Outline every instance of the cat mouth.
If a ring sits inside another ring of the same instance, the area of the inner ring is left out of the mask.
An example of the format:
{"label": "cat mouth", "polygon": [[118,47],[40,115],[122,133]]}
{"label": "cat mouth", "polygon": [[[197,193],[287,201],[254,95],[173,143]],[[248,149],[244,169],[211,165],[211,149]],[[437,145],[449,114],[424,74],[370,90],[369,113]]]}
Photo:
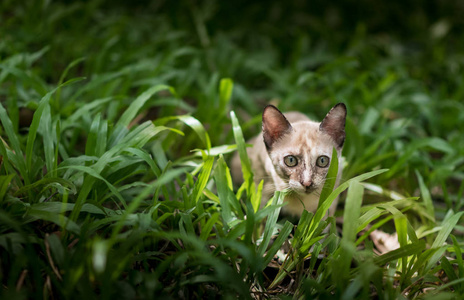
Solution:
{"label": "cat mouth", "polygon": [[308,195],[313,193],[316,189],[315,187],[311,186],[310,187],[302,188],[301,188],[297,190],[293,190],[299,194],[304,195]]}
{"label": "cat mouth", "polygon": [[290,183],[288,187],[288,190],[292,192],[303,196],[311,194],[317,190],[317,186],[316,186],[312,184],[308,186],[305,186],[301,184],[292,184]]}

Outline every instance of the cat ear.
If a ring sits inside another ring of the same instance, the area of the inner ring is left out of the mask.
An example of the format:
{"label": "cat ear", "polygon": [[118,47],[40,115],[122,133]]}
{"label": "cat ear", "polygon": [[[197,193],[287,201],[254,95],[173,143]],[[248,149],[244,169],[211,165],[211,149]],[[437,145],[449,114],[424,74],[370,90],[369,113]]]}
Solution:
{"label": "cat ear", "polygon": [[340,148],[343,146],[345,139],[345,124],[347,112],[345,104],[341,103],[338,103],[331,109],[323,120],[320,125],[320,131],[321,131],[327,134],[335,141],[336,145]]}
{"label": "cat ear", "polygon": [[262,119],[262,126],[264,142],[267,149],[270,149],[275,142],[280,138],[287,133],[292,130],[292,127],[288,121],[285,117],[274,105],[269,105],[264,108]]}

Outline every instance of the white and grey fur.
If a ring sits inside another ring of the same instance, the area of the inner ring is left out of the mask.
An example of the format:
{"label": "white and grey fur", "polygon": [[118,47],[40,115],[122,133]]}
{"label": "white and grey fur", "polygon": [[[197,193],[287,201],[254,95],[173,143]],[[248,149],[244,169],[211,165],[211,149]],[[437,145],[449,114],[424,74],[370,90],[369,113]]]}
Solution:
{"label": "white and grey fur", "polygon": [[[296,112],[291,112],[283,114],[275,107],[270,105],[264,109],[263,114],[262,133],[248,142],[254,146],[247,149],[254,174],[254,179],[257,184],[264,179],[264,185],[261,205],[264,206],[276,190],[280,191],[288,189],[290,192],[284,200],[289,203],[282,208],[282,212],[288,215],[301,216],[304,209],[312,212],[316,210],[320,196],[330,164],[324,167],[318,166],[317,161],[319,157],[326,156],[331,162],[332,150],[335,147],[340,162],[341,154],[345,139],[345,131],[346,107],[342,102],[332,108],[321,123],[312,121],[302,113]],[[236,183],[242,180],[240,160],[237,154],[232,160],[232,175]],[[297,164],[291,167],[286,164],[284,160],[288,155],[297,158]],[[336,186],[338,186],[342,172],[342,163],[339,164]],[[329,215],[333,215],[337,205],[336,199],[329,210]]]}

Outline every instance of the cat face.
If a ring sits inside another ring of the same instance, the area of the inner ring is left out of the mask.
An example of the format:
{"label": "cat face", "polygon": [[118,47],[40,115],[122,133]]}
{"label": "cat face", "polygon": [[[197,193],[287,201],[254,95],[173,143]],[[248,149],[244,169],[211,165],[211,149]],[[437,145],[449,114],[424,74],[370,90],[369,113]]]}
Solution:
{"label": "cat face", "polygon": [[330,111],[321,123],[309,121],[299,121],[291,124],[279,110],[272,106],[266,107],[263,114],[263,136],[267,151],[277,174],[287,186],[285,187],[300,194],[309,194],[321,190],[324,184],[332,156],[332,149],[335,148],[340,157],[345,137],[345,133],[344,129],[346,114],[346,107],[342,104],[338,104]]}

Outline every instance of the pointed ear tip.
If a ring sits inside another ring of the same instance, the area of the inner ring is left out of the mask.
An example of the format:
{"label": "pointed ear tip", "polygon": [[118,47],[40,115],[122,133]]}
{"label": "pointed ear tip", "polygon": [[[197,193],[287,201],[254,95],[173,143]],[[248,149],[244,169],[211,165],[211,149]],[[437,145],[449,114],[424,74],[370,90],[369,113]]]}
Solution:
{"label": "pointed ear tip", "polygon": [[269,104],[267,105],[266,105],[263,111],[263,113],[270,109],[278,110],[277,107],[273,106],[275,105]]}
{"label": "pointed ear tip", "polygon": [[269,104],[268,106],[267,104],[263,110],[262,116],[264,117],[266,115],[270,113],[271,113],[275,112],[274,113],[278,112],[278,113],[282,114],[278,108],[273,105]]}
{"label": "pointed ear tip", "polygon": [[347,109],[345,104],[341,102],[339,103],[338,103],[331,109],[335,110],[339,110],[343,111],[343,113],[346,117],[347,113]]}
{"label": "pointed ear tip", "polygon": [[334,106],[334,108],[338,108],[339,107],[345,110],[345,111],[347,110],[346,105],[342,102],[338,103]]}

